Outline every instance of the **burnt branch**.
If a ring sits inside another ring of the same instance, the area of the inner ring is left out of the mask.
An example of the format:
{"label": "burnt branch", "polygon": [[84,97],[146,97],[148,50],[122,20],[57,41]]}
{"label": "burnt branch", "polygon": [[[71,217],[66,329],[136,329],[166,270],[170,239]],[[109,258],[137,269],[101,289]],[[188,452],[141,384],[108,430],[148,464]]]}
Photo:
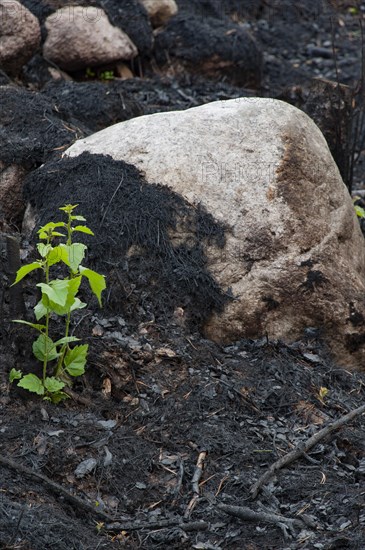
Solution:
{"label": "burnt branch", "polygon": [[355,409],[354,409],[331,424],[327,426],[312,436],[305,442],[300,444],[292,451],[282,457],[271,465],[267,471],[251,486],[250,493],[252,498],[256,498],[260,490],[263,486],[266,483],[273,477],[276,472],[285,466],[287,466],[302,456],[315,446],[319,442],[359,415],[365,413],[365,404]]}

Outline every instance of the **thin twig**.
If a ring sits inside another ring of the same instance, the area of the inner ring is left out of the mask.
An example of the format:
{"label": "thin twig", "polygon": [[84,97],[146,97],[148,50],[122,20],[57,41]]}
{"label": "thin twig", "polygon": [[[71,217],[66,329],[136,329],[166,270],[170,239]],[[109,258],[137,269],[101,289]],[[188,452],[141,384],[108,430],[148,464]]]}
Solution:
{"label": "thin twig", "polygon": [[271,523],[275,524],[281,528],[286,539],[289,539],[288,530],[293,537],[295,534],[295,527],[302,529],[307,525],[301,520],[296,518],[294,519],[277,514],[264,512],[256,512],[246,507],[228,505],[224,504],[218,504],[217,508],[228,514],[246,521],[252,521],[260,523]]}
{"label": "thin twig", "polygon": [[201,478],[203,471],[204,462],[207,455],[207,451],[201,451],[198,457],[197,463],[192,480],[192,485],[193,491],[195,494],[199,494],[199,482]]}
{"label": "thin twig", "polygon": [[104,526],[104,529],[108,531],[118,531],[116,530],[132,531],[145,529],[150,530],[156,529],[160,529],[172,527],[178,527],[185,531],[195,531],[206,530],[209,528],[209,524],[205,521],[189,522],[185,522],[181,517],[177,517],[177,518],[169,520],[162,520],[155,522],[139,522],[125,523],[115,522]]}
{"label": "thin twig", "polygon": [[71,504],[76,508],[80,508],[87,512],[97,516],[105,521],[109,522],[104,528],[108,531],[122,530],[127,531],[140,530],[144,529],[151,530],[177,526],[185,531],[191,531],[206,530],[209,528],[209,524],[203,521],[193,522],[186,522],[180,517],[170,520],[162,520],[158,522],[140,522],[138,521],[129,523],[125,522],[121,523],[117,521],[110,515],[102,511],[95,508],[78,497],[71,494],[60,485],[47,477],[24,466],[10,459],[4,457],[0,455],[0,464],[1,464],[15,471],[40,480],[48,486],[53,491],[61,495]]}
{"label": "thin twig", "polygon": [[114,518],[110,515],[94,507],[78,497],[73,495],[62,486],[44,475],[18,463],[11,459],[0,455],[0,464],[17,472],[33,478],[35,478],[41,481],[50,489],[54,492],[63,496],[70,504],[79,509],[81,509],[108,521],[114,521]]}
{"label": "thin twig", "polygon": [[336,421],[322,429],[311,437],[305,442],[300,444],[292,451],[282,457],[271,465],[267,471],[252,485],[250,491],[251,497],[255,499],[263,485],[280,469],[290,464],[306,453],[319,442],[332,433],[344,425],[365,412],[365,405],[363,405],[358,408],[348,413],[340,418]]}
{"label": "thin twig", "polygon": [[147,529],[149,530],[177,526],[186,531],[206,530],[210,527],[206,521],[190,522],[185,522],[182,517],[177,517],[171,520],[161,520],[157,522],[142,522],[138,521],[132,522],[119,522],[112,516],[100,510],[89,504],[80,498],[71,494],[63,487],[46,476],[28,468],[18,463],[13,460],[0,455],[0,464],[14,471],[39,480],[43,482],[50,489],[54,492],[61,495],[66,500],[77,509],[81,509],[94,515],[108,522],[104,529],[112,531],[119,530],[129,531]]}
{"label": "thin twig", "polygon": [[119,190],[123,182],[124,178],[124,173],[117,187],[112,195],[112,196],[106,208],[101,220],[100,227],[102,227],[106,214],[115,196]]}
{"label": "thin twig", "polygon": [[90,407],[92,406],[92,402],[91,400],[80,395],[68,387],[64,387],[62,391],[65,393],[76,402],[85,406]]}
{"label": "thin twig", "polygon": [[207,451],[203,451],[199,453],[199,454],[195,470],[193,475],[192,482],[193,496],[188,505],[183,518],[188,518],[195,506],[198,500],[200,495],[199,486],[199,482],[201,478],[203,471],[204,462],[207,455]]}

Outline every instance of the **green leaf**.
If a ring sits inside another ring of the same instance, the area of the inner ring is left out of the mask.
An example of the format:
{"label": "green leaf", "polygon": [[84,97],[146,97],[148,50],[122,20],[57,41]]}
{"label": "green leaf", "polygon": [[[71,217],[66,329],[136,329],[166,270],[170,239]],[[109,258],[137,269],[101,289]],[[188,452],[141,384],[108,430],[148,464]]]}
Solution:
{"label": "green leaf", "polygon": [[73,233],[74,231],[78,231],[84,233],[94,236],[94,234],[92,230],[86,226],[80,225],[76,226],[72,229]]}
{"label": "green leaf", "polygon": [[37,246],[38,251],[41,257],[44,258],[46,257],[49,252],[52,248],[52,245],[50,244],[38,243]]}
{"label": "green leaf", "polygon": [[38,360],[42,361],[47,360],[47,362],[51,361],[57,358],[59,354],[53,341],[48,337],[44,334],[40,334],[33,344],[32,348],[35,356]]}
{"label": "green leaf", "polygon": [[[50,281],[49,285],[45,285],[44,283],[39,283],[44,292],[42,290],[42,302],[44,307],[50,309],[58,315],[65,315],[70,311],[75,301],[75,295],[76,295],[81,282],[81,276],[70,279]],[[53,300],[53,294],[48,287],[55,291],[58,297],[58,302]],[[61,298],[63,298],[63,303],[58,303],[61,302]]]}
{"label": "green leaf", "polygon": [[70,337],[64,337],[59,340],[55,342],[54,343],[55,346],[57,346],[73,342],[81,340],[79,338],[72,336],[68,336]]}
{"label": "green leaf", "polygon": [[17,379],[21,379],[22,377],[22,371],[18,370],[17,370],[14,368],[12,368],[9,374],[9,379],[10,383]]}
{"label": "green leaf", "polygon": [[88,278],[91,289],[97,298],[99,302],[100,307],[102,306],[101,299],[101,295],[102,291],[106,288],[105,277],[90,269],[84,267],[80,265],[79,270],[82,275]]}
{"label": "green leaf", "polygon": [[21,267],[17,272],[16,278],[14,282],[11,286],[15,285],[16,284],[21,280],[28,274],[34,270],[41,268],[42,268],[42,266],[41,262],[35,262],[28,264]]}
{"label": "green leaf", "polygon": [[12,320],[12,322],[18,323],[27,325],[41,332],[43,330],[47,327],[44,325],[32,323],[22,320]]}
{"label": "green leaf", "polygon": [[50,401],[55,404],[57,404],[61,402],[61,401],[69,398],[69,397],[65,392],[59,391],[54,393],[51,393],[50,397],[48,396],[47,396],[42,399],[49,401]]}
{"label": "green leaf", "polygon": [[72,376],[79,376],[85,373],[86,358],[88,350],[88,344],[76,346],[67,352],[65,356],[64,361],[66,368],[65,370]]}
{"label": "green leaf", "polygon": [[34,308],[34,313],[37,321],[38,321],[47,314],[48,310],[43,303],[41,299],[36,305]]}
{"label": "green leaf", "polygon": [[35,286],[41,287],[42,294],[46,294],[50,301],[62,306],[66,303],[68,291],[67,285],[68,281],[66,280],[59,280],[58,284],[54,284],[56,281],[52,281],[53,284],[39,283]]}
{"label": "green leaf", "polygon": [[55,232],[54,229],[58,227],[66,227],[66,224],[63,222],[50,222],[40,228],[37,233],[40,239],[49,239],[50,236],[66,236],[58,232]]}
{"label": "green leaf", "polygon": [[86,218],[84,216],[80,215],[72,215],[71,218],[72,221],[86,221]]}
{"label": "green leaf", "polygon": [[47,258],[48,265],[51,266],[61,261],[63,261],[67,266],[68,264],[68,254],[63,245],[58,245],[51,250]]}
{"label": "green leaf", "polygon": [[71,307],[70,310],[72,312],[76,310],[82,309],[86,307],[87,305],[86,303],[82,302],[81,301],[79,298],[75,298],[74,302]]}
{"label": "green leaf", "polygon": [[74,205],[69,204],[63,205],[65,206],[59,208],[59,210],[66,212],[67,214],[71,214],[74,209],[78,206],[78,204]]}
{"label": "green leaf", "polygon": [[365,212],[364,208],[361,207],[357,205],[354,205],[355,211],[358,217],[360,218],[364,218],[365,216]]}
{"label": "green leaf", "polygon": [[85,256],[85,252],[87,248],[87,246],[81,243],[74,243],[70,245],[63,245],[65,244],[59,245],[67,252],[67,261],[64,262],[71,268],[73,274],[77,272],[80,264]]}
{"label": "green leaf", "polygon": [[59,392],[65,385],[65,383],[55,377],[46,377],[44,384],[44,386],[48,392],[52,393]]}
{"label": "green leaf", "polygon": [[44,395],[44,387],[41,379],[39,378],[35,375],[31,373],[26,375],[18,382],[18,386],[28,390],[28,391],[33,392],[39,395]]}

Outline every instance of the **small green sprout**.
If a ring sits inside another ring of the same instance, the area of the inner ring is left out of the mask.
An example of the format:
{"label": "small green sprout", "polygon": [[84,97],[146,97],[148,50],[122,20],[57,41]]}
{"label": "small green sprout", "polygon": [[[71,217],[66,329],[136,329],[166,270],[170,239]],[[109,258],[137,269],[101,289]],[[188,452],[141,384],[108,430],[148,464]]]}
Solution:
{"label": "small green sprout", "polygon": [[88,78],[92,78],[96,77],[96,73],[91,68],[87,67],[85,72],[85,76]]}
{"label": "small green sprout", "polygon": [[100,74],[100,79],[103,80],[112,80],[115,78],[114,73],[115,72],[111,70],[109,71],[105,70],[107,71],[102,71]]}
{"label": "small green sprout", "polygon": [[354,196],[353,199],[353,201],[355,212],[358,218],[363,219],[361,218],[365,218],[365,209],[355,203],[362,198],[358,196]]}
{"label": "small green sprout", "polygon": [[[105,277],[81,265],[88,246],[73,241],[74,232],[79,232],[89,235],[94,235],[90,228],[80,222],[86,221],[83,216],[72,214],[77,206],[68,204],[59,209],[67,215],[67,222],[49,222],[38,230],[38,236],[40,241],[37,245],[39,259],[18,269],[14,284],[18,283],[27,275],[37,269],[42,270],[44,282],[38,283],[41,293],[41,298],[34,308],[34,312],[37,323],[32,323],[22,320],[14,320],[14,322],[25,324],[38,331],[39,337],[32,343],[33,355],[43,364],[42,379],[32,373],[24,375],[21,370],[12,369],[9,378],[10,382],[18,381],[17,385],[41,396],[46,400],[58,403],[69,396],[64,390],[69,386],[71,378],[84,375],[88,349],[88,344],[79,344],[72,347],[69,344],[80,341],[76,336],[70,336],[71,314],[75,311],[84,308],[87,304],[81,301],[77,295],[82,279],[86,278],[101,307],[101,293],[106,288]],[[65,318],[65,331],[63,337],[54,342],[49,336],[50,328],[51,314]],[[51,279],[51,267],[60,262],[68,267],[68,276],[63,279]],[[55,238],[60,239],[64,238],[66,242],[54,245]]]}
{"label": "small green sprout", "polygon": [[354,205],[355,211],[358,217],[360,218],[364,218],[365,216],[365,212],[364,208],[361,207],[357,205]]}

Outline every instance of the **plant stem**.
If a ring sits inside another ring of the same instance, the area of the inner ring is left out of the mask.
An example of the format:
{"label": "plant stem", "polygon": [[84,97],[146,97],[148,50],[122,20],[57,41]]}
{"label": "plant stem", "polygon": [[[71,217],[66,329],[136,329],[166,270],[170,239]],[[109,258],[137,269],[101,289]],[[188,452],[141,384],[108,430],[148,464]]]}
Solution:
{"label": "plant stem", "polygon": [[71,216],[72,216],[71,212],[68,213],[67,230],[67,244],[69,247],[72,243],[72,229],[71,225],[72,223]]}
{"label": "plant stem", "polygon": [[47,310],[46,319],[46,330],[45,328],[46,333],[45,346],[45,355],[43,363],[43,383],[44,385],[45,381],[47,374],[48,354],[48,343],[49,323],[49,313]]}
{"label": "plant stem", "polygon": [[[65,355],[68,344],[64,344],[61,349],[61,351],[57,366],[55,373],[55,377],[59,376],[62,370]],[[70,320],[71,316],[70,310],[67,314],[66,318],[65,331],[65,337],[68,337],[69,333]]]}
{"label": "plant stem", "polygon": [[[45,381],[47,375],[48,353],[48,349],[49,327],[49,321],[50,315],[48,307],[47,310],[46,316],[45,343],[45,350],[43,365],[43,383],[44,385]],[[49,273],[50,267],[48,262],[46,259],[45,270],[44,268],[45,276],[45,281],[47,285],[49,282]],[[51,243],[50,242],[50,237],[47,241],[47,244]]]}
{"label": "plant stem", "polygon": [[[55,373],[56,377],[60,375],[63,368],[63,363],[68,345],[67,343],[62,346],[59,359],[57,365]],[[72,213],[68,211],[67,232],[67,246],[71,246],[72,242],[72,218],[71,220]],[[65,327],[65,337],[67,338],[69,335],[69,331],[71,315],[70,309],[67,313]],[[69,279],[73,278],[73,274],[71,269],[69,269]]]}

